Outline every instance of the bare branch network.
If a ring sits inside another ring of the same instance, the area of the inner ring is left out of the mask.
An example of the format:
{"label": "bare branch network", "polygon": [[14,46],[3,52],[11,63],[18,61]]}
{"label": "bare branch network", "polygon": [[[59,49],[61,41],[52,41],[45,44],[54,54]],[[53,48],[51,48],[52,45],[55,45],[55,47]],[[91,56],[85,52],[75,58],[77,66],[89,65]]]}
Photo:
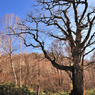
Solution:
{"label": "bare branch network", "polygon": [[[24,44],[28,47],[30,46],[34,48],[39,48],[43,51],[45,58],[47,58],[55,68],[66,71],[69,75],[73,83],[73,90],[72,90],[70,95],[85,95],[84,86],[83,71],[85,66],[88,68],[91,64],[94,64],[94,61],[85,65],[84,63],[84,57],[95,50],[95,31],[93,30],[95,26],[94,27],[95,21],[95,10],[93,9],[90,11],[88,11],[88,1],[86,0],[36,0],[37,2],[35,6],[34,4],[33,10],[29,13],[27,14],[27,18],[23,22],[19,24],[20,28],[20,32],[16,32],[12,29],[11,29],[15,35],[16,35],[22,38],[24,42]],[[60,54],[64,57],[62,58],[67,58],[71,61],[68,64],[62,63],[62,65],[60,61],[58,61],[58,58]],[[65,55],[64,52],[64,45],[67,49],[68,51],[68,55]],[[61,45],[62,48],[58,47],[54,48],[60,42],[64,43],[64,44]],[[56,40],[55,39],[59,41],[59,42],[54,41]],[[68,42],[68,46],[66,47],[66,46]],[[60,49],[59,51],[56,49]],[[90,49],[87,48],[91,47],[90,48]],[[50,47],[51,45],[51,49]],[[63,56],[62,54],[63,52]]]}
{"label": "bare branch network", "polygon": [[[55,58],[56,59],[53,55],[53,59],[49,56],[47,51],[45,49],[45,43],[43,39],[44,38],[39,37],[40,32],[39,28],[39,24],[43,23],[47,26],[53,26],[57,27],[58,31],[53,31],[48,32],[48,35],[52,37],[60,40],[61,41],[67,41],[69,42],[71,53],[74,61],[74,57],[77,55],[82,55],[84,56],[95,50],[95,48],[93,48],[89,51],[85,53],[84,53],[87,47],[92,46],[94,43],[95,45],[95,40],[93,40],[95,36],[95,32],[92,33],[92,29],[94,25],[95,16],[91,17],[93,16],[91,15],[95,13],[94,11],[87,13],[88,5],[88,4],[87,0],[52,0],[37,0],[37,1],[40,6],[41,3],[41,12],[37,13],[37,15],[31,13],[27,14],[28,18],[23,23],[18,25],[23,26],[21,29],[22,32],[18,33],[14,33],[19,36],[23,39],[24,43],[27,47],[30,46],[35,47],[33,48],[38,48],[40,47],[45,55],[46,58],[50,60],[53,65],[54,66],[59,69],[70,70],[71,72],[72,67],[64,66],[57,65],[59,64],[55,62]],[[21,36],[22,34],[29,35],[32,37],[35,42],[35,44],[31,42],[29,43],[31,44],[27,43],[27,39]],[[81,4],[85,6],[81,12],[81,15],[78,14],[78,6],[81,5]],[[35,23],[35,28],[33,28],[25,24],[25,22],[30,23]],[[72,13],[73,18],[71,20],[70,15],[70,10],[73,10]],[[61,36],[60,36],[55,33],[59,31],[58,30],[60,30],[61,32]],[[85,37],[84,35],[84,31],[86,31],[85,33]],[[39,5],[35,6],[38,7],[38,6]],[[74,24],[74,26],[73,26],[73,22]],[[75,26],[77,27],[74,28],[74,27]],[[46,14],[45,12],[46,10]],[[42,26],[41,28],[43,28]]]}

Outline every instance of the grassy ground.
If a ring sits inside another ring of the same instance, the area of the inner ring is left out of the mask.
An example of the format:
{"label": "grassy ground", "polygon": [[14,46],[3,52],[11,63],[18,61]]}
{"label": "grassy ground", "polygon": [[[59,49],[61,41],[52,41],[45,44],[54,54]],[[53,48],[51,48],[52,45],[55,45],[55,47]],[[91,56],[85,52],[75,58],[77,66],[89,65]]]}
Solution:
{"label": "grassy ground", "polygon": [[[0,95],[38,95],[35,93],[38,93],[34,90],[32,90],[28,87],[20,87],[18,86],[20,85],[16,86],[11,82],[10,82],[6,84],[5,83],[1,83],[0,86]],[[69,95],[69,93],[67,92],[53,93],[48,93],[48,94],[41,91],[40,94],[41,95]],[[92,90],[86,90],[86,95],[95,95],[95,89],[90,89]]]}
{"label": "grassy ground", "polygon": [[95,95],[95,90],[91,89],[92,90],[86,90],[86,95]]}
{"label": "grassy ground", "polygon": [[[41,94],[40,92],[40,95],[69,95],[69,93],[65,92],[62,92],[58,93],[53,93],[49,94],[43,93]],[[95,95],[95,90],[91,89],[93,90],[86,90],[86,95]]]}

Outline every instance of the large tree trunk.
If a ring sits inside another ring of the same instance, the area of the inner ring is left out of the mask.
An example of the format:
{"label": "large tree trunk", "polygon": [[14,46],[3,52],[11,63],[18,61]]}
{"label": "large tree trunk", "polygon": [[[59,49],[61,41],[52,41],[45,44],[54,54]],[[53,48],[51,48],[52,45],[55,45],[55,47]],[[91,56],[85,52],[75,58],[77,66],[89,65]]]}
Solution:
{"label": "large tree trunk", "polygon": [[84,84],[83,71],[83,67],[81,63],[79,62],[81,61],[79,57],[76,57],[74,61],[75,63],[74,64],[74,68],[72,72],[72,77],[73,85],[73,89],[70,94],[71,95],[85,95],[85,88]]}

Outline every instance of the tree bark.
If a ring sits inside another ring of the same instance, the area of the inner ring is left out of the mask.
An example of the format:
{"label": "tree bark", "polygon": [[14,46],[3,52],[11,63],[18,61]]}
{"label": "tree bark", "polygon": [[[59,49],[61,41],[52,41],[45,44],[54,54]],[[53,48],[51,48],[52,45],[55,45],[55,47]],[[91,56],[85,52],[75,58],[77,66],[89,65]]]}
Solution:
{"label": "tree bark", "polygon": [[84,84],[83,71],[83,67],[81,63],[80,62],[80,58],[78,57],[77,56],[74,60],[75,64],[74,62],[74,68],[72,72],[72,77],[73,85],[73,89],[70,94],[71,95],[85,95],[85,88]]}

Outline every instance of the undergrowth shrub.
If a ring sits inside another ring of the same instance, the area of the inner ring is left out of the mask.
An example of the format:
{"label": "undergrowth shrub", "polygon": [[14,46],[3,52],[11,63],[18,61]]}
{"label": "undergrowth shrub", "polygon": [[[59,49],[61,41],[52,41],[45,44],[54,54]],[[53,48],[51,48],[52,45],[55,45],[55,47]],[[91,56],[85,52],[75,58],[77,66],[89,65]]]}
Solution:
{"label": "undergrowth shrub", "polygon": [[0,86],[0,95],[36,95],[36,92],[31,91],[33,92],[31,92],[29,88],[30,87],[22,87],[16,86],[11,82],[8,83],[4,84],[6,83],[1,83]]}

